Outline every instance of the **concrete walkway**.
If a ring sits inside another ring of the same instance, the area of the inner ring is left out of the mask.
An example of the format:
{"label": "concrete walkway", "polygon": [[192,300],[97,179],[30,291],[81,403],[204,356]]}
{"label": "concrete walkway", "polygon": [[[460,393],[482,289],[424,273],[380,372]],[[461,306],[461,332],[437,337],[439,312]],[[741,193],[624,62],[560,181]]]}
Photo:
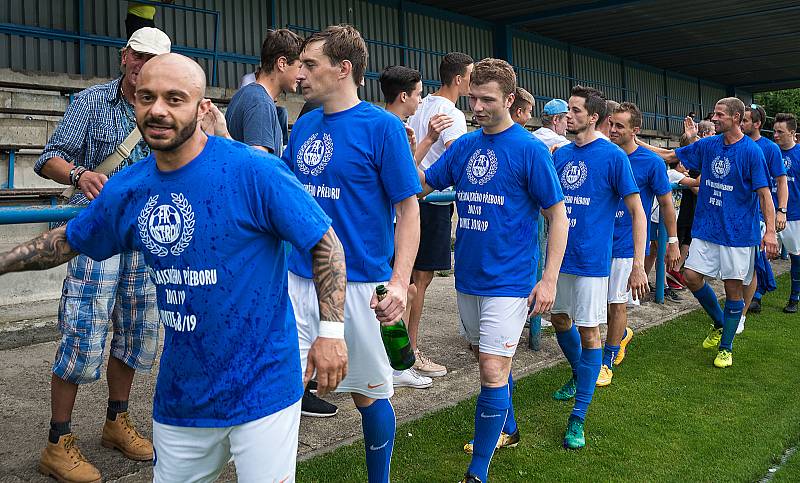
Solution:
{"label": "concrete walkway", "polygon": [[[53,338],[57,336],[56,318],[57,301],[0,308],[0,432],[0,482],[48,482],[36,470],[39,454],[45,442],[49,418],[49,392],[50,370],[57,344]],[[431,411],[450,406],[476,394],[479,389],[477,367],[463,340],[457,335],[458,319],[452,277],[435,278],[429,290],[421,330],[421,347],[432,359],[447,366],[450,374],[435,380],[434,386],[428,390],[398,389],[393,401],[399,422],[415,419]],[[87,458],[101,470],[105,481],[144,482],[152,480],[152,468],[149,464],[132,462],[123,458],[119,453],[99,446],[107,396],[106,382],[82,386],[76,404],[72,427]],[[324,419],[302,418],[299,458],[306,459],[360,439],[361,433],[360,418],[348,395],[335,395],[327,399],[341,407],[338,417]],[[629,310],[630,325],[636,332],[660,324],[699,307],[688,291],[681,291],[681,303],[668,302],[661,306],[651,302]],[[527,350],[527,337],[522,340],[514,362],[514,374],[519,377],[559,363],[563,358],[553,335],[544,335],[539,353]],[[157,366],[152,375],[137,375],[131,399],[131,412],[141,432],[149,437],[151,433],[150,410]],[[229,466],[219,481],[235,481],[235,473]],[[778,261],[774,266],[777,274],[788,271],[788,262]],[[697,327],[697,337],[701,337],[706,327]],[[721,284],[714,282],[715,291],[722,294]]]}

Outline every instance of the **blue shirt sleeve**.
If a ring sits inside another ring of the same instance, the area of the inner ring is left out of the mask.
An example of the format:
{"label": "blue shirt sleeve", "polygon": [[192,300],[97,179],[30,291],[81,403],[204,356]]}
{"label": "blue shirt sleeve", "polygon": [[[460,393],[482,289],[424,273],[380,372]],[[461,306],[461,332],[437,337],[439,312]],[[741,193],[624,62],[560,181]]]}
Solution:
{"label": "blue shirt sleeve", "polygon": [[776,178],[787,174],[783,161],[780,149],[777,145],[770,143],[768,148],[765,153],[766,160],[769,173],[773,178]]}
{"label": "blue shirt sleeve", "polygon": [[384,189],[393,205],[422,191],[414,160],[412,156],[405,129],[398,119],[393,119],[394,122],[387,123],[381,149],[376,159],[379,164],[379,174]]}
{"label": "blue shirt sleeve", "polygon": [[701,170],[701,166],[702,162],[701,159],[704,142],[705,137],[686,146],[675,149],[675,153],[678,158],[685,167],[690,170]]}
{"label": "blue shirt sleeve", "polygon": [[459,148],[461,143],[458,138],[444,152],[436,162],[425,171],[425,181],[427,185],[436,190],[443,190],[451,186],[455,185],[455,181],[452,175],[451,165],[453,159],[459,155]]}
{"label": "blue shirt sleeve", "polygon": [[665,163],[659,158],[653,162],[653,171],[650,178],[653,193],[657,196],[661,196],[672,191],[667,172]]}
{"label": "blue shirt sleeve", "polygon": [[751,149],[748,158],[750,161],[750,178],[752,190],[754,191],[764,187],[769,187],[770,183],[768,173],[768,169],[763,152],[758,146],[754,146],[754,149]]}
{"label": "blue shirt sleeve", "polygon": [[530,155],[526,163],[527,171],[527,188],[529,193],[544,210],[548,208],[564,199],[562,189],[550,154],[546,147],[541,143],[535,144],[531,143],[529,150]]}
{"label": "blue shirt sleeve", "polygon": [[628,156],[621,150],[614,147],[612,154],[615,158],[614,167],[614,178],[612,181],[614,188],[619,196],[623,198],[631,194],[640,192],[636,182]]}
{"label": "blue shirt sleeve", "polygon": [[298,249],[308,250],[318,243],[331,226],[331,220],[318,204],[303,187],[291,171],[276,156],[255,154],[269,158],[265,163],[251,163],[254,175],[248,190],[248,196],[255,198],[250,200],[258,224],[261,229],[289,242]]}
{"label": "blue shirt sleeve", "polygon": [[134,249],[132,238],[120,233],[123,219],[123,214],[126,198],[119,193],[115,193],[114,186],[122,176],[110,178],[104,186],[101,194],[66,225],[66,234],[69,245],[76,251],[98,261],[107,259],[121,252]]}

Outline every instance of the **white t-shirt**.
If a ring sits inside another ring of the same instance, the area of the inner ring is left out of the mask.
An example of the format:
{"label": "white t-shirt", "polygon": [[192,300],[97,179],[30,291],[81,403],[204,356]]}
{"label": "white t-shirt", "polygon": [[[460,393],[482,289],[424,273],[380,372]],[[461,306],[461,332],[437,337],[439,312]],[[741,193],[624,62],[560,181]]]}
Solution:
{"label": "white t-shirt", "polygon": [[455,105],[452,101],[443,97],[434,95],[429,95],[424,98],[415,114],[409,118],[408,124],[414,131],[418,143],[427,135],[429,120],[433,115],[443,113],[454,119],[453,125],[442,132],[439,138],[432,146],[420,164],[422,170],[427,169],[435,163],[444,152],[448,143],[467,133],[467,128],[465,115]]}
{"label": "white t-shirt", "polygon": [[552,148],[554,146],[560,147],[570,143],[570,141],[565,137],[556,133],[556,132],[549,128],[545,127],[542,127],[533,132],[533,135],[543,142],[548,148]]}
{"label": "white t-shirt", "polygon": [[[674,169],[668,169],[667,172],[670,184],[679,184],[686,176]],[[654,197],[651,213],[651,222],[659,223],[660,209],[657,197]],[[673,202],[677,218],[679,211],[682,198],[682,191],[678,190],[679,191],[673,191]]]}
{"label": "white t-shirt", "polygon": [[598,138],[600,138],[610,141],[610,139],[602,132],[598,130],[595,130],[595,133]]}

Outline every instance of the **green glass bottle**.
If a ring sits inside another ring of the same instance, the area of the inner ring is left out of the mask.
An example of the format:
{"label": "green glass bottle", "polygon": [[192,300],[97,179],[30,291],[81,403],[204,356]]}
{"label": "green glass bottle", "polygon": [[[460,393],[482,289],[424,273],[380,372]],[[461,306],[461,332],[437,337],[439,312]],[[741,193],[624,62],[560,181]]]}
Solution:
{"label": "green glass bottle", "polygon": [[[385,325],[381,324],[380,329],[383,343],[392,368],[399,371],[411,368],[415,362],[415,354],[411,347],[407,329],[403,320],[401,319],[391,325]],[[376,286],[376,294],[379,301],[386,297],[387,289],[382,285]]]}

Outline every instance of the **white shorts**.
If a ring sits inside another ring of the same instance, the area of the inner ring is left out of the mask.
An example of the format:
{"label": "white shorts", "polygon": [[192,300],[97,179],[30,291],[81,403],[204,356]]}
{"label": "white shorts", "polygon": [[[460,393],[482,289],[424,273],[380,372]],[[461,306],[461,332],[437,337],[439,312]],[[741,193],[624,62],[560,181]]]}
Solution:
{"label": "white shorts", "polygon": [[628,302],[630,292],[627,287],[633,263],[633,258],[612,258],[612,260],[608,282],[608,289],[607,302],[610,304],[620,304]]}
{"label": "white shorts", "polygon": [[527,298],[482,296],[471,295],[457,292],[457,301],[461,323],[459,332],[471,345],[479,347],[480,352],[506,357],[512,357],[515,353],[527,316],[528,309]]}
{"label": "white shorts", "polygon": [[[346,287],[345,312],[345,339],[348,351],[348,373],[335,392],[353,392],[375,399],[387,399],[393,396],[393,372],[384,348],[380,332],[380,324],[369,304],[376,286],[384,282],[367,283],[347,282]],[[302,370],[305,371],[308,352],[319,331],[319,310],[317,294],[313,280],[300,277],[290,272],[288,276],[288,290],[293,307],[297,325]]]}
{"label": "white shorts", "polygon": [[688,257],[685,263],[685,267],[704,275],[724,280],[741,280],[744,285],[749,285],[753,277],[756,251],[757,247],[731,247],[723,246],[693,237],[690,245]]}
{"label": "white shorts", "polygon": [[167,425],[153,421],[154,469],[153,483],[194,482],[215,482],[229,460],[234,459],[238,482],[294,482],[301,409],[301,400],[274,414],[237,426],[217,428],[184,427]]}
{"label": "white shorts", "polygon": [[560,273],[558,277],[556,297],[551,314],[567,314],[578,327],[595,327],[607,321],[607,305],[609,278],[605,277],[590,277],[578,276],[570,274]]}
{"label": "white shorts", "polygon": [[778,240],[781,245],[785,247],[788,253],[794,255],[800,255],[800,221],[786,221],[786,228],[777,234]]}

